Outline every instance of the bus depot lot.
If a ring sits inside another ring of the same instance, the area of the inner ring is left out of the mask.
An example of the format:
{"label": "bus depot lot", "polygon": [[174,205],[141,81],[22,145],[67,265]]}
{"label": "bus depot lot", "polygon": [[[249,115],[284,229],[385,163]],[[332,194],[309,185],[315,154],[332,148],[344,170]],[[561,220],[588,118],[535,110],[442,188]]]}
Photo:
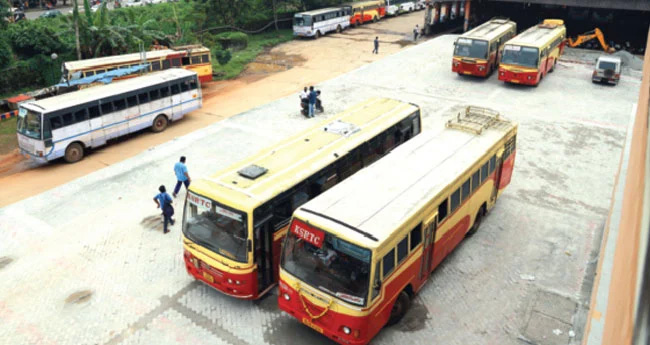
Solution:
{"label": "bus depot lot", "polygon": [[[591,66],[577,61],[593,62],[598,53],[572,51],[537,88],[503,85],[495,75],[486,80],[460,77],[450,71],[453,36],[443,36],[408,49],[319,85],[327,113],[309,121],[299,114],[296,94],[153,147],[138,155],[44,193],[0,209],[0,339],[10,344],[330,344],[328,340],[277,309],[276,293],[256,302],[235,300],[194,281],[185,273],[180,242],[180,220],[170,234],[163,235],[160,214],[151,200],[161,183],[170,188],[176,182],[171,168],[181,155],[187,156],[190,174],[194,179],[211,174],[370,96],[387,96],[415,103],[422,107],[424,131],[437,128],[466,104],[490,107],[519,123],[516,163],[512,181],[475,236],[467,239],[442,263],[413,302],[410,313],[397,325],[384,330],[372,342],[376,344],[576,344],[580,342],[600,237],[607,213],[628,125],[640,83],[635,75],[624,75],[618,87],[591,84]],[[177,221],[182,215],[182,197],[175,201]]]}

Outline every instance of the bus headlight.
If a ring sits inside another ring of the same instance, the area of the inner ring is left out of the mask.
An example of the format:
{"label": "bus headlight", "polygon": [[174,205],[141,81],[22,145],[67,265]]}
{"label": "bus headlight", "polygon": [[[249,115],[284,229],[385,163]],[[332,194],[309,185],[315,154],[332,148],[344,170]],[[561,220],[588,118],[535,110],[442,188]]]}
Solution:
{"label": "bus headlight", "polygon": [[351,329],[349,327],[345,326],[342,327],[343,332],[347,335],[351,334]]}
{"label": "bus headlight", "polygon": [[481,65],[482,66],[478,66],[479,71],[481,71],[485,70],[485,67]]}
{"label": "bus headlight", "polygon": [[237,285],[241,285],[241,282],[239,280],[235,280],[235,284]]}
{"label": "bus headlight", "polygon": [[505,73],[504,72],[500,72],[500,76],[505,76]]}
{"label": "bus headlight", "polygon": [[532,80],[532,76],[529,75],[527,78],[528,80]]}
{"label": "bus headlight", "polygon": [[229,284],[232,284],[233,282],[233,280],[229,278],[228,280],[227,280]]}
{"label": "bus headlight", "polygon": [[288,300],[289,302],[290,298],[289,294],[285,293],[284,292],[283,297],[287,302]]}

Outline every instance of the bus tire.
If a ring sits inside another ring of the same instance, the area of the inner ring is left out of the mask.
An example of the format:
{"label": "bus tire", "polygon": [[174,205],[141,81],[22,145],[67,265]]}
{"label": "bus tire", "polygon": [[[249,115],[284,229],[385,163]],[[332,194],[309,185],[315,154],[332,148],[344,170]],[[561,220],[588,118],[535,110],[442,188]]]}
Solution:
{"label": "bus tire", "polygon": [[555,58],[554,60],[550,70],[548,71],[551,73],[555,72],[554,71],[557,60]]}
{"label": "bus tire", "polygon": [[342,29],[340,25],[338,25],[336,29],[336,33],[341,33],[342,31]]}
{"label": "bus tire", "polygon": [[393,325],[399,322],[404,316],[410,307],[411,301],[410,297],[406,291],[401,291],[394,303],[391,312],[390,317],[388,321],[388,326]]}
{"label": "bus tire", "polygon": [[315,36],[315,39],[318,39],[321,35],[320,31],[318,31],[320,30],[316,31],[314,38]]}
{"label": "bus tire", "polygon": [[167,127],[169,122],[168,118],[164,115],[158,115],[154,120],[151,128],[154,133],[158,133],[164,131]]}
{"label": "bus tire", "polygon": [[75,163],[81,160],[84,156],[84,147],[78,142],[74,142],[67,146],[67,147],[65,151],[64,158],[67,163]]}
{"label": "bus tire", "polygon": [[478,230],[482,222],[485,211],[483,206],[482,206],[477,213],[477,214],[475,218],[474,223],[467,233],[467,237],[474,235]]}
{"label": "bus tire", "polygon": [[372,21],[374,22],[372,23],[377,23],[379,19],[378,18],[377,16],[374,16]]}

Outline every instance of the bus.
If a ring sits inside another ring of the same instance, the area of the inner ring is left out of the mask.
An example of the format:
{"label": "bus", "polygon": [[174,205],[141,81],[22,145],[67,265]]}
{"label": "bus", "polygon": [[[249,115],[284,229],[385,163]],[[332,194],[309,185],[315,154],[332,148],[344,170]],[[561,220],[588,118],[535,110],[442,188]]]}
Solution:
{"label": "bus", "polygon": [[510,182],[515,156],[516,124],[487,109],[470,107],[441,130],[426,132],[399,147],[381,160],[300,207],[294,212],[281,256],[278,307],[325,336],[341,344],[367,344],[385,325],[397,323],[408,309],[411,301],[440,262],[467,236],[476,232],[487,213]]}
{"label": "bus", "polygon": [[547,19],[542,23],[528,29],[517,36],[506,42],[503,48],[499,68],[499,80],[512,83],[537,86],[543,77],[554,70],[556,64],[565,47],[566,29],[562,20],[556,19]]}
{"label": "bus", "polygon": [[[91,76],[113,70],[124,68],[134,67],[144,63],[149,64],[145,72],[152,72],[174,68],[182,68],[194,71],[198,74],[200,82],[212,81],[212,69],[210,49],[199,45],[189,45],[176,47],[169,49],[154,50],[146,52],[144,57],[139,53],[128,54],[81,60],[65,62],[62,65],[62,74],[64,81],[69,81]],[[121,77],[115,78],[115,80],[137,77],[140,74],[132,74]]]}
{"label": "bus", "polygon": [[338,33],[346,29],[350,26],[350,18],[352,10],[350,6],[342,6],[297,13],[293,16],[293,32],[294,36],[318,38],[326,33],[334,31]]}
{"label": "bus", "polygon": [[20,104],[17,123],[17,133],[20,152],[36,161],[43,163],[62,157],[69,163],[77,162],[83,158],[86,149],[94,148],[104,145],[109,140],[150,127],[155,132],[162,132],[169,122],[179,120],[187,113],[202,107],[202,97],[197,73],[189,70],[174,68],[116,83],[84,89],[36,101]]}
{"label": "bus", "polygon": [[515,22],[505,19],[492,19],[461,35],[454,43],[455,46],[452,63],[452,72],[456,72],[460,75],[471,75],[485,77],[489,76],[498,66],[498,53],[506,42],[516,35],[517,26]]}
{"label": "bus", "polygon": [[350,25],[355,26],[369,22],[376,22],[382,18],[386,15],[386,5],[385,0],[375,0],[373,1],[366,1],[350,3],[352,10],[350,21]]}
{"label": "bus", "polygon": [[386,14],[390,16],[395,16],[400,14],[404,12],[411,12],[417,9],[422,9],[424,8],[420,2],[416,0],[386,0]]}
{"label": "bus", "polygon": [[367,100],[300,134],[273,146],[208,178],[193,181],[187,194],[183,218],[183,236],[184,260],[188,274],[224,294],[241,299],[258,299],[277,284],[281,241],[285,238],[292,212],[302,204],[373,162],[397,146],[417,135],[421,129],[420,109],[415,105],[391,99],[376,98]]}

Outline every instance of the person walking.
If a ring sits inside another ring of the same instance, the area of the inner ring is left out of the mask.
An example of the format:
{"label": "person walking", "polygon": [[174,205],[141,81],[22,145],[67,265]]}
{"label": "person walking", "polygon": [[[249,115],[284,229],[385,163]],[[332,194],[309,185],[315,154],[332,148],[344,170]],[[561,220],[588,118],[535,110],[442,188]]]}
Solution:
{"label": "person walking", "polygon": [[163,233],[165,234],[169,232],[168,228],[168,224],[174,225],[175,222],[173,218],[174,213],[174,209],[172,205],[172,199],[166,191],[164,184],[159,187],[159,193],[153,199],[157,206],[158,209],[159,207],[162,211],[164,228],[163,226]]}
{"label": "person walking", "polygon": [[312,87],[311,85],[309,89],[310,90],[309,95],[309,116],[307,117],[313,118],[314,116],[315,106],[318,95],[314,89],[313,85]]}
{"label": "person walking", "polygon": [[377,54],[378,54],[379,42],[378,37],[376,37],[374,41],[374,51],[373,49],[372,53]]}
{"label": "person walking", "polygon": [[186,191],[192,181],[188,173],[188,170],[185,164],[186,160],[186,156],[182,156],[178,162],[174,166],[174,171],[177,178],[177,182],[172,195],[175,198],[180,190],[182,184],[185,184]]}
{"label": "person walking", "polygon": [[413,28],[414,41],[417,41],[419,33],[419,26],[417,23],[414,29]]}

